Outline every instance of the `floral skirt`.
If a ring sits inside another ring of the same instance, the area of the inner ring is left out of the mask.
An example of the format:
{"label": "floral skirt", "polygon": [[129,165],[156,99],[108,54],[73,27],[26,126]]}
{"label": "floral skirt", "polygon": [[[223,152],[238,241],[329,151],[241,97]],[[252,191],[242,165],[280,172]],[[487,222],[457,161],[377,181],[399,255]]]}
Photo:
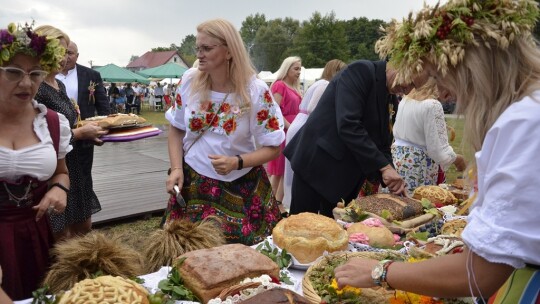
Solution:
{"label": "floral skirt", "polygon": [[419,186],[426,185],[437,185],[439,166],[420,148],[412,146],[404,146],[392,145],[391,151],[394,165],[396,170],[405,181],[407,186],[407,189],[410,194]]}
{"label": "floral skirt", "polygon": [[179,219],[188,219],[194,222],[200,221],[205,218],[212,215],[221,219],[221,225],[228,243],[242,243],[248,245],[252,245],[262,241],[271,234],[274,227],[281,218],[279,208],[273,194],[267,174],[263,166],[254,167],[245,175],[235,181],[229,182],[221,181],[201,175],[184,162],[184,184],[181,192],[187,207],[181,207],[173,196],[169,199],[165,217],[167,222]]}

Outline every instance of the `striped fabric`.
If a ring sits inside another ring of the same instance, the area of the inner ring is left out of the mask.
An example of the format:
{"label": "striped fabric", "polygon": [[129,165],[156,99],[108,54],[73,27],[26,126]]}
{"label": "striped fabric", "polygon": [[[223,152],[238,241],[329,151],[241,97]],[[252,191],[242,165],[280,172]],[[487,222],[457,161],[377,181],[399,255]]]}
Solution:
{"label": "striped fabric", "polygon": [[538,268],[526,267],[526,268],[515,270],[509,278],[497,292],[489,300],[488,304],[540,304],[540,272]]}

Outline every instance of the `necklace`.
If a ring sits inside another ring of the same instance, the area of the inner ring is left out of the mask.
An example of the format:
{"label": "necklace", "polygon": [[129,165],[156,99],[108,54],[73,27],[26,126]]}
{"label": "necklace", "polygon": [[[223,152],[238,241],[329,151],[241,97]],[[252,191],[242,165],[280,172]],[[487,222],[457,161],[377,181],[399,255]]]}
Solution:
{"label": "necklace", "polygon": [[9,198],[9,200],[16,203],[17,207],[20,207],[22,202],[22,204],[24,204],[29,201],[29,194],[31,186],[31,182],[29,182],[25,189],[25,194],[19,197],[13,194],[9,189],[9,188],[4,181],[3,184],[3,185],[5,189],[8,194]]}

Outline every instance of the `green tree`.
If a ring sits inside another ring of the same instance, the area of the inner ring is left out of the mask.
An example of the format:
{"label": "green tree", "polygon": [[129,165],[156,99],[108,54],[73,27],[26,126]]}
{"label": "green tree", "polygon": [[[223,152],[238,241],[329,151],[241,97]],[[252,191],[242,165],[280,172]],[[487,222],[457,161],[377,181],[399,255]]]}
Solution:
{"label": "green tree", "polygon": [[302,59],[302,65],[306,67],[324,67],[327,61],[335,58],[347,61],[349,57],[349,51],[347,47],[347,39],[344,27],[342,23],[337,21],[334,12],[329,13],[323,17],[319,12],[315,12],[309,20],[302,23],[302,26],[295,37],[292,50],[290,49],[289,54],[299,55]]}
{"label": "green tree", "polygon": [[379,29],[382,25],[386,25],[384,21],[377,19],[370,20],[364,17],[359,18],[354,18],[347,21],[343,21],[346,34],[348,41],[348,48],[352,60],[364,59],[373,60],[378,60],[379,58],[374,49],[375,42],[378,40],[381,35]]}
{"label": "green tree", "polygon": [[129,63],[133,62],[134,61],[140,57],[141,56],[136,55],[132,55],[129,61]]}
{"label": "green tree", "polygon": [[191,34],[189,35],[188,35],[183,39],[179,48],[179,51],[182,56],[187,62],[190,66],[191,66],[196,59],[195,49],[196,43],[196,39],[195,35]]}
{"label": "green tree", "polygon": [[299,21],[289,18],[282,19],[278,18],[270,21],[265,25],[261,26],[257,32],[252,49],[253,59],[256,68],[260,71],[264,70],[275,71],[279,68],[283,59],[287,56],[288,50],[292,45],[292,39],[298,30],[299,26]]}
{"label": "green tree", "polygon": [[251,51],[254,44],[257,32],[261,27],[267,25],[267,23],[265,15],[257,13],[258,14],[248,16],[243,22],[240,30],[240,34],[243,40],[243,41],[251,55],[253,55]]}

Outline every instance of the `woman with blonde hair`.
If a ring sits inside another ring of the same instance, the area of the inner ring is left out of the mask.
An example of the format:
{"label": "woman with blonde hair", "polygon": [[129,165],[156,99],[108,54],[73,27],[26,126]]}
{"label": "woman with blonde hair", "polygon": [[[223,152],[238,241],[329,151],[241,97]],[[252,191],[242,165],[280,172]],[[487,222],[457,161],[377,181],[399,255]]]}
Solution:
{"label": "woman with blonde hair", "polygon": [[[77,106],[68,96],[65,85],[55,77],[62,69],[66,62],[67,56],[61,63],[61,67],[50,72],[41,84],[35,98],[38,102],[53,110],[62,114],[68,119],[72,130],[72,139],[73,151],[66,156],[66,161],[69,172],[71,187],[68,194],[68,202],[65,213],[59,214],[51,214],[51,223],[56,240],[64,239],[87,233],[91,230],[91,215],[101,210],[101,205],[93,189],[92,179],[84,176],[83,171],[83,165],[86,161],[86,157],[94,157],[87,153],[83,146],[89,143],[99,145],[103,143],[99,137],[107,132],[95,123],[87,124],[81,127],[76,126],[79,118]],[[59,40],[61,46],[66,49],[70,42],[69,36],[58,28],[48,25],[43,25],[36,28],[36,32]]]}
{"label": "woman with blonde hair", "polygon": [[452,0],[441,6],[426,7],[416,15],[404,20],[402,25],[395,22],[386,27],[386,35],[377,44],[381,56],[391,56],[390,61],[399,69],[398,81],[406,79],[411,71],[425,69],[436,80],[441,101],[457,100],[458,112],[464,114],[464,139],[471,151],[470,173],[475,193],[466,226],[461,236],[465,246],[463,252],[446,255],[415,263],[353,259],[335,270],[338,286],[371,287],[377,285],[437,297],[477,297],[481,299],[490,298],[489,303],[537,303],[540,298],[540,226],[538,222],[540,211],[538,202],[540,179],[540,138],[534,135],[540,133],[540,50],[531,33],[540,14],[537,2],[528,0],[498,1],[462,1]]}
{"label": "woman with blonde hair", "polygon": [[167,116],[171,124],[169,135],[169,156],[171,164],[170,174],[166,184],[167,191],[172,194],[180,193],[183,198],[169,210],[169,220],[185,218],[195,222],[212,215],[217,215],[222,221],[222,227],[228,242],[237,242],[251,245],[261,241],[272,232],[273,227],[281,218],[278,206],[274,198],[268,177],[262,165],[278,156],[284,138],[283,119],[279,106],[275,103],[266,84],[257,77],[239,33],[230,22],[222,19],[215,19],[204,22],[197,27],[196,51],[199,62],[198,68],[188,70],[183,76],[178,90],[180,97],[176,101],[176,105]]}
{"label": "woman with blonde hair", "polygon": [[[310,113],[314,110],[318,103],[320,98],[327,86],[330,80],[341,70],[346,67],[346,64],[342,61],[338,59],[334,59],[327,62],[321,76],[321,78],[311,85],[306,92],[299,107],[299,113],[290,125],[286,135],[286,143],[289,142],[305,123]],[[292,170],[289,160],[285,158],[285,166],[283,182],[283,189],[284,193],[283,200],[283,207],[288,210],[290,207],[292,182],[294,173]]]}
{"label": "woman with blonde hair", "polygon": [[436,99],[438,95],[435,80],[430,80],[422,88],[414,89],[400,101],[393,129],[394,141],[392,145],[392,158],[396,170],[405,180],[409,194],[413,193],[414,189],[423,185],[437,185],[440,165],[443,171],[454,163],[458,171],[464,171],[466,164],[463,156],[455,153],[448,140],[447,128],[443,109],[441,103]]}
{"label": "woman with blonde hair", "polygon": [[[299,108],[302,98],[300,90],[301,58],[296,56],[285,58],[277,72],[276,80],[270,86],[274,99],[279,105],[284,118],[285,128],[285,132],[289,127],[299,112]],[[273,190],[277,200],[281,204],[284,195],[283,184],[283,179],[285,168],[285,156],[280,152],[279,157],[269,162],[267,168]],[[282,150],[286,146],[284,141],[281,145]]]}

